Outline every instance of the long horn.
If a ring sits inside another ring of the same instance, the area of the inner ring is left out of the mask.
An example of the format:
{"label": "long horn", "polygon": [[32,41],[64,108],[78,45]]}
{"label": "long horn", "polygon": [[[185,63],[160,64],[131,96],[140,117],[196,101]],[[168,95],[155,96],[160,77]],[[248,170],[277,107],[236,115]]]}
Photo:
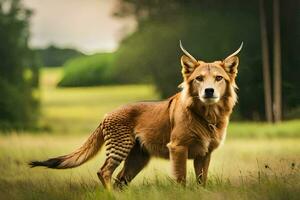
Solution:
{"label": "long horn", "polygon": [[180,47],[184,54],[191,59],[196,62],[198,61],[186,50],[184,48],[180,39]]}
{"label": "long horn", "polygon": [[238,54],[241,50],[243,46],[243,42],[242,42],[239,48],[237,49],[239,50],[237,50],[226,58],[225,59],[225,60]]}

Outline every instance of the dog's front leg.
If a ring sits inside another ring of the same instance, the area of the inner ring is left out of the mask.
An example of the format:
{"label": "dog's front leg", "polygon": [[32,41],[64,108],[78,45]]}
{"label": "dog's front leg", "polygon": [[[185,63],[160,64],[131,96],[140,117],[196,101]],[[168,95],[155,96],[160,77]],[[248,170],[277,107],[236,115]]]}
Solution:
{"label": "dog's front leg", "polygon": [[186,179],[186,165],[188,154],[188,148],[185,146],[177,145],[171,142],[167,145],[169,149],[171,163],[172,167],[172,171],[175,178],[177,182],[182,184],[185,185]]}
{"label": "dog's front leg", "polygon": [[211,153],[207,153],[205,156],[196,157],[194,160],[194,166],[196,178],[198,183],[203,184],[205,186],[206,184],[208,172],[209,162],[210,164]]}

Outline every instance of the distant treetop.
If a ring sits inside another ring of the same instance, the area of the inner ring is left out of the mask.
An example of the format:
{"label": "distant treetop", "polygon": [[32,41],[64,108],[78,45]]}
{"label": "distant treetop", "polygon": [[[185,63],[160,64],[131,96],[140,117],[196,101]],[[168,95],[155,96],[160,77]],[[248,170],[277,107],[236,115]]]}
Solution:
{"label": "distant treetop", "polygon": [[42,49],[37,49],[35,50],[40,61],[42,65],[42,66],[53,67],[58,67],[63,65],[67,60],[77,57],[86,55],[76,49],[66,48],[62,48],[52,45],[49,46],[49,47]]}

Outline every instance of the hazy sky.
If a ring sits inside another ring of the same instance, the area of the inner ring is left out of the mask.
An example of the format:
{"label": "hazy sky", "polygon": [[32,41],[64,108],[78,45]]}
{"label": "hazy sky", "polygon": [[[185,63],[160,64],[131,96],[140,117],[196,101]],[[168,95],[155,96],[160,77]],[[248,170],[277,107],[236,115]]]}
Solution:
{"label": "hazy sky", "polygon": [[74,47],[86,53],[93,53],[99,51],[112,51],[116,49],[119,40],[123,34],[134,29],[134,21],[131,19],[118,19],[111,16],[113,8],[116,2],[115,0],[23,0],[24,5],[34,10],[34,14],[31,20],[31,36],[30,45],[33,47],[44,47],[52,43],[64,47]]}

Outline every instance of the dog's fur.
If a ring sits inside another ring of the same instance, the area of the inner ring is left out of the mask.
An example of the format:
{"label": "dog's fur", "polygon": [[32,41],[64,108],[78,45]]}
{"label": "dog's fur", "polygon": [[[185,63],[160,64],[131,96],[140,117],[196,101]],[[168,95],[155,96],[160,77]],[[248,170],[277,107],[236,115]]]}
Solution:
{"label": "dog's fur", "polygon": [[[156,156],[170,159],[172,164],[173,173],[177,181],[184,184],[186,177],[186,163],[187,159],[193,159],[196,177],[199,182],[205,184],[207,176],[211,153],[224,141],[229,118],[237,99],[235,91],[236,86],[235,81],[239,60],[236,55],[240,49],[236,52],[222,61],[217,61],[208,63],[194,59],[182,46],[184,54],[181,58],[182,72],[184,81],[181,85],[183,90],[166,100],[158,102],[143,102],[131,104],[118,109],[111,113],[106,115],[103,121],[85,143],[77,150],[71,154],[50,159],[42,162],[34,161],[29,164],[33,167],[36,166],[43,166],[60,169],[76,167],[82,164],[94,156],[105,142],[107,157],[106,161],[97,174],[100,180],[105,187],[110,187],[112,174],[118,165],[125,159],[124,167],[118,175],[115,185],[120,186],[129,182],[146,166],[151,156]],[[206,96],[206,89],[214,89],[213,96]]]}

